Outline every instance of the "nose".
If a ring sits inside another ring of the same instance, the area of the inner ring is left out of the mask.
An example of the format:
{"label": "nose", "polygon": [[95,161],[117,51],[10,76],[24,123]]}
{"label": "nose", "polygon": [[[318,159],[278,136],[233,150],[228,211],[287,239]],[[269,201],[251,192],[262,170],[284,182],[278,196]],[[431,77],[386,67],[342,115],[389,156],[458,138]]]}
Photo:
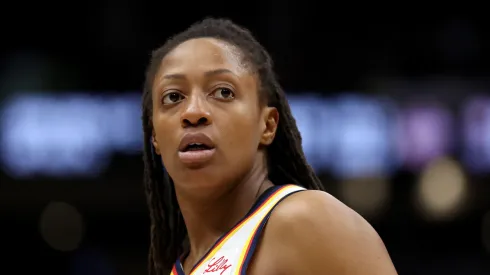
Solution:
{"label": "nose", "polygon": [[196,95],[189,97],[187,101],[187,105],[181,115],[181,124],[183,128],[191,127],[202,126],[208,125],[212,123],[211,115],[208,108],[207,104],[206,99]]}

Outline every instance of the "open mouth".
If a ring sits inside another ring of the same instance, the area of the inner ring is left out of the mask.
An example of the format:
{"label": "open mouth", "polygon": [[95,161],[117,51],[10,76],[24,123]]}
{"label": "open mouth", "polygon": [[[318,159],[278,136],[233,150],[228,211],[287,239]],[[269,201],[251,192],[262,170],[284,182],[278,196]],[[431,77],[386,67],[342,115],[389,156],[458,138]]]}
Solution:
{"label": "open mouth", "polygon": [[213,141],[209,137],[202,133],[187,133],[181,140],[179,147],[179,151],[178,155],[180,159],[184,164],[194,168],[199,167],[209,162],[212,158],[215,153],[215,147]]}
{"label": "open mouth", "polygon": [[196,151],[200,151],[214,149],[202,143],[191,143],[187,145],[182,152]]}

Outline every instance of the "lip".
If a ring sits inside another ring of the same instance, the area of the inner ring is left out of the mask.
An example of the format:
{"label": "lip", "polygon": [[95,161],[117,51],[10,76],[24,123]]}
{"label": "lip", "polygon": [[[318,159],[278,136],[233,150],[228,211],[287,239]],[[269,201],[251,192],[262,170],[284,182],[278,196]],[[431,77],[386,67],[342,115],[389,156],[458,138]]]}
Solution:
{"label": "lip", "polygon": [[202,167],[210,161],[214,155],[216,151],[217,150],[213,148],[213,149],[202,150],[198,151],[188,151],[184,152],[180,151],[178,153],[179,158],[182,163],[189,168],[198,168]]}
{"label": "lip", "polygon": [[183,152],[189,144],[195,143],[199,143],[203,144],[208,147],[208,148],[213,149],[215,148],[215,144],[213,142],[210,137],[203,133],[188,133],[183,136],[179,145],[179,152]]}
{"label": "lip", "polygon": [[[202,133],[188,133],[183,136],[179,145],[179,149],[178,156],[181,162],[185,165],[190,168],[200,168],[211,160],[215,153],[216,152],[215,145],[210,137]],[[188,145],[193,143],[200,143],[206,145],[209,149],[204,150],[190,151],[184,151]]]}

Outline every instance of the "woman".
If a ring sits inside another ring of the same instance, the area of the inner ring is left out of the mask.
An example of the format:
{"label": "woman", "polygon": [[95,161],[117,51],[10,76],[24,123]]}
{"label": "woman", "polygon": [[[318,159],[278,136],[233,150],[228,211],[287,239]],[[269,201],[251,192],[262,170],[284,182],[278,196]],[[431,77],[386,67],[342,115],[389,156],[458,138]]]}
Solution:
{"label": "woman", "polygon": [[154,52],[147,73],[143,97],[143,123],[145,138],[145,184],[151,219],[151,243],[149,259],[149,274],[160,274],[172,268],[172,274],[373,274],[397,274],[384,245],[377,234],[367,222],[343,204],[322,190],[320,182],[306,161],[301,146],[301,138],[283,91],[275,77],[270,56],[248,31],[227,20],[206,19],[174,37]]}

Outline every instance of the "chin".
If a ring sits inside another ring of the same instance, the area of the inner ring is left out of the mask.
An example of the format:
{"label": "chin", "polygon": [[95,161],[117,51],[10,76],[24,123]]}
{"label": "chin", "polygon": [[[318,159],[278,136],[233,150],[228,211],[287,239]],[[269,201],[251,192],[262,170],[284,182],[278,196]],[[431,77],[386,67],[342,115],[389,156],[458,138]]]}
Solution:
{"label": "chin", "polygon": [[229,185],[230,181],[226,180],[226,176],[223,172],[223,169],[217,169],[218,167],[207,166],[203,167],[191,169],[187,169],[179,176],[175,178],[173,176],[176,188],[181,190],[187,193],[192,196],[201,197],[214,197],[225,192],[230,188]]}

